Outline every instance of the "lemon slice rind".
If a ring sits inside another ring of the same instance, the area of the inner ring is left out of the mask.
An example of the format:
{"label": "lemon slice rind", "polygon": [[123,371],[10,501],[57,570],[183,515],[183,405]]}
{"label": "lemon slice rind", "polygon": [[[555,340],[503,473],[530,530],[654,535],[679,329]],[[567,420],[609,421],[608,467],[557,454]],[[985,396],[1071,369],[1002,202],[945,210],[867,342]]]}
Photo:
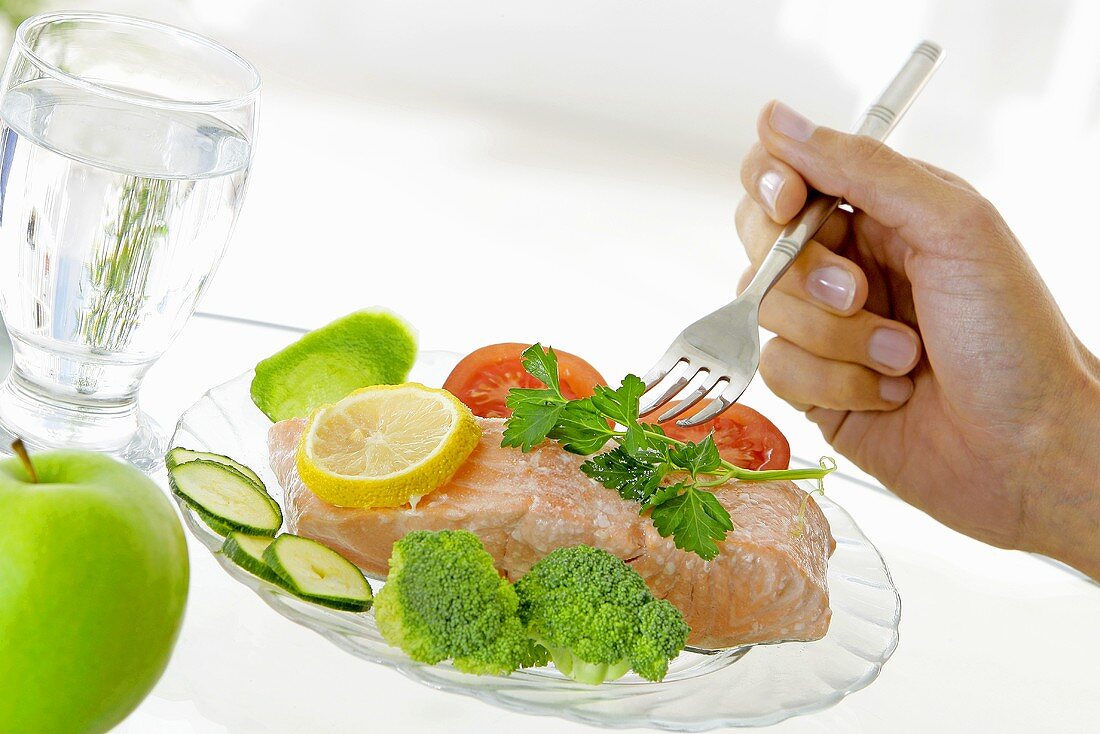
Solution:
{"label": "lemon slice rind", "polygon": [[[321,499],[331,504],[348,507],[398,507],[435,490],[449,479],[475,448],[480,437],[480,428],[468,408],[448,392],[414,383],[363,388],[353,392],[335,404],[321,406],[313,414],[299,444],[297,466],[303,482]],[[392,455],[384,473],[372,471],[387,453]]]}

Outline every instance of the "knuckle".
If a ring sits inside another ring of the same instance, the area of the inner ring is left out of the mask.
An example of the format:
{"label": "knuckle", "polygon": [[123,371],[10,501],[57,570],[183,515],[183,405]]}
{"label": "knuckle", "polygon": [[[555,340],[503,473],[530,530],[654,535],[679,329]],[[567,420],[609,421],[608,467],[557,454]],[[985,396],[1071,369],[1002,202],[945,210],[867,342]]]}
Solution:
{"label": "knuckle", "polygon": [[827,359],[849,360],[853,358],[851,342],[857,337],[850,331],[850,327],[842,317],[837,317],[831,314],[823,314],[812,324],[807,324],[801,328],[801,337],[805,344],[804,348],[809,352]]}
{"label": "knuckle", "polygon": [[773,291],[769,298],[764,299],[760,307],[759,322],[763,328],[784,339],[793,343],[801,343],[800,334],[797,326],[799,322],[797,318],[793,318],[788,307],[784,303],[783,293]]}
{"label": "knuckle", "polygon": [[751,261],[756,264],[763,256],[767,245],[770,241],[767,228],[770,221],[762,207],[749,197],[745,195],[739,203],[735,216],[735,226],[742,244]]}
{"label": "knuckle", "polygon": [[945,173],[947,180],[955,184],[972,193],[977,194],[977,188],[966,179],[952,173],[945,171]]}
{"label": "knuckle", "polygon": [[879,408],[882,402],[878,395],[877,378],[872,376],[871,372],[865,368],[854,364],[843,363],[838,365],[833,374],[829,391],[836,396],[836,407],[851,410],[864,410]]}
{"label": "knuckle", "polygon": [[839,163],[845,168],[845,172],[851,175],[854,180],[861,178],[872,178],[867,175],[868,163],[876,170],[881,170],[897,164],[902,156],[883,143],[865,135],[843,135],[839,152]]}
{"label": "knuckle", "polygon": [[741,198],[735,211],[735,226],[740,238],[745,239],[748,235],[751,212],[754,203],[749,196],[746,195]]}
{"label": "knuckle", "polygon": [[742,159],[740,172],[742,180],[748,189],[751,182],[755,181],[756,176],[760,166],[760,162],[763,152],[762,146],[757,142],[751,146]]}
{"label": "knuckle", "polygon": [[979,194],[966,192],[966,194],[956,201],[954,214],[955,226],[959,231],[970,232],[989,239],[994,239],[1003,233],[1005,225],[999,213],[993,204]]}
{"label": "knuckle", "polygon": [[785,347],[783,340],[778,338],[774,338],[767,341],[762,348],[760,357],[761,367],[767,364],[769,368],[778,361]]}
{"label": "knuckle", "polygon": [[870,212],[876,212],[880,210],[880,200],[879,187],[873,179],[861,177],[851,179],[848,198],[859,203],[860,209]]}
{"label": "knuckle", "polygon": [[867,211],[879,211],[882,203],[883,180],[899,176],[904,174],[910,162],[888,146],[867,136],[859,135],[845,135],[838,153],[837,164],[846,183],[846,191],[841,193],[850,201],[857,202],[860,209]]}
{"label": "knuckle", "polygon": [[850,159],[865,160],[872,160],[879,156],[885,147],[882,143],[866,135],[852,135],[844,137],[846,144],[845,157]]}
{"label": "knuckle", "polygon": [[760,316],[761,326],[808,353],[828,358],[832,356],[831,342],[836,339],[835,328],[831,315],[824,313],[804,300],[797,288],[790,291],[784,289],[774,292],[761,303]]}
{"label": "knuckle", "polygon": [[784,386],[786,376],[784,367],[789,363],[789,359],[784,356],[787,351],[788,344],[781,338],[776,337],[766,342],[761,352],[759,371],[769,387],[779,393]]}
{"label": "knuckle", "polygon": [[987,199],[979,195],[974,195],[973,216],[976,222],[983,230],[996,231],[1001,229],[1003,225],[1003,221],[996,207]]}
{"label": "knuckle", "polygon": [[977,189],[969,181],[958,175],[952,172],[924,162],[918,162],[934,175],[955,186],[971,193],[977,194]]}
{"label": "knuckle", "polygon": [[859,381],[845,365],[837,365],[838,369],[832,371],[830,382],[830,393],[834,395],[838,406],[855,407],[861,395]]}

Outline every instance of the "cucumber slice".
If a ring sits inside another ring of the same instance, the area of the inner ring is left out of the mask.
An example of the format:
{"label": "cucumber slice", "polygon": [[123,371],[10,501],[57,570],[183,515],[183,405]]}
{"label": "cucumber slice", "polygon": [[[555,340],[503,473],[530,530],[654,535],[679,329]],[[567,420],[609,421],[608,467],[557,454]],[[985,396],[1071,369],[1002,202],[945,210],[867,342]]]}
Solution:
{"label": "cucumber slice", "polygon": [[273,537],[248,535],[237,532],[230,532],[226,537],[222,547],[222,552],[235,563],[259,578],[275,583],[279,583],[279,577],[263,558],[263,554],[266,549],[273,541]]}
{"label": "cucumber slice", "polygon": [[197,516],[212,530],[217,534],[223,536],[227,536],[231,533],[239,531],[235,526],[224,522],[219,518],[207,512],[200,508],[188,503]]}
{"label": "cucumber slice", "polygon": [[270,544],[263,553],[263,559],[277,574],[284,588],[302,599],[337,609],[359,612],[369,609],[373,601],[372,589],[359,568],[335,551],[318,542],[290,534],[283,534]]}
{"label": "cucumber slice", "polygon": [[261,479],[253,470],[229,457],[213,453],[188,449],[181,447],[177,447],[170,450],[165,457],[165,464],[169,471],[181,464],[196,460],[206,460],[226,465],[240,472],[250,479],[261,489],[266,491],[266,487]]}
{"label": "cucumber slice", "polygon": [[277,503],[265,492],[259,489],[247,476],[225,464],[200,459],[196,459],[176,466],[169,471],[169,482],[173,492],[185,500],[214,531],[223,535],[233,531],[254,535],[275,536],[282,524],[282,513]]}

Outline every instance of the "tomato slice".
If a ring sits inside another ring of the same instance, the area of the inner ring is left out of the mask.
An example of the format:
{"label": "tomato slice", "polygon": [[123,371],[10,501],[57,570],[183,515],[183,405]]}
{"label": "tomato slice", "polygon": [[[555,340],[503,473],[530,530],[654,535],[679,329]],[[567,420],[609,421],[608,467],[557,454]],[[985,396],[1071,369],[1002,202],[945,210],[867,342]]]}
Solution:
{"label": "tomato slice", "polygon": [[[684,441],[698,443],[714,430],[714,439],[722,458],[737,466],[753,470],[788,469],[791,451],[787,439],[771,421],[750,407],[737,403],[715,418],[693,427],[680,427],[675,421],[696,414],[708,403],[704,400],[673,420],[659,424],[669,436]],[[656,416],[672,407],[676,402],[671,402],[662,410],[642,420],[656,423]]]}
{"label": "tomato slice", "polygon": [[[521,353],[531,345],[518,343],[502,343],[479,348],[462,359],[454,368],[442,386],[461,400],[477,415],[483,417],[508,417],[512,414],[505,401],[509,390],[515,387],[541,388],[546,386],[523,369]],[[606,385],[606,381],[598,371],[584,360],[572,354],[554,349],[558,362],[562,394],[568,399],[592,396],[595,384]]]}

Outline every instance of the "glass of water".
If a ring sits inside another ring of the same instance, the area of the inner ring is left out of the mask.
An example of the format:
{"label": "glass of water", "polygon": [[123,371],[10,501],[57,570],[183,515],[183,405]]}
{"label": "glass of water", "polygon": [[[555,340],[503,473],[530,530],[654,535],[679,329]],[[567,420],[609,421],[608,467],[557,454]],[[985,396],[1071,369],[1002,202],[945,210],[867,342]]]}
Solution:
{"label": "glass of water", "polygon": [[0,442],[19,436],[30,446],[81,448],[110,452],[149,470],[162,459],[164,435],[138,408],[137,395],[144,374],[172,342],[194,310],[222,256],[244,196],[251,159],[260,81],[255,67],[221,45],[179,28],[123,16],[92,13],[51,13],[30,18],[18,28],[0,91],[0,305],[13,342],[13,368],[0,390]]}

